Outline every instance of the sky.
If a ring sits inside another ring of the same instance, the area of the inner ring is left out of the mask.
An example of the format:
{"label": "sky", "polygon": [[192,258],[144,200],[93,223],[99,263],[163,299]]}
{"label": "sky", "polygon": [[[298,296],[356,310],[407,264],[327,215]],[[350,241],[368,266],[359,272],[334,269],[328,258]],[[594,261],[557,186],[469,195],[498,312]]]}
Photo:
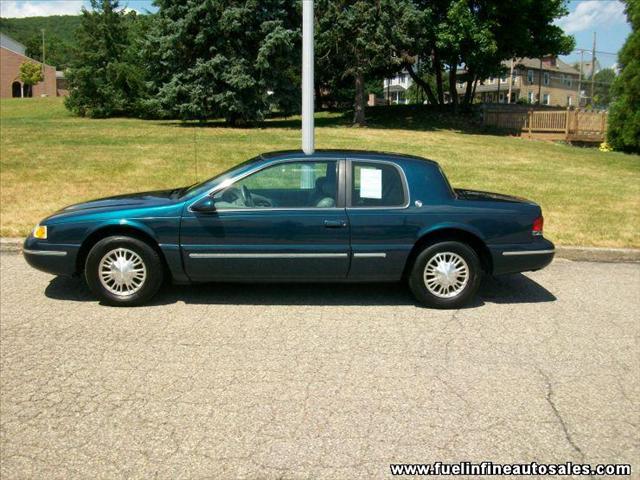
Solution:
{"label": "sky", "polygon": [[[575,36],[577,48],[589,50],[584,57],[586,61],[590,59],[594,32],[596,33],[596,47],[597,57],[602,67],[609,67],[616,63],[616,54],[620,49],[631,30],[624,13],[624,5],[618,0],[573,0],[568,4],[569,11],[568,15],[556,21],[566,32]],[[0,0],[0,17],[18,17],[78,14],[83,6],[89,7],[89,0]],[[150,0],[121,0],[121,6],[143,13],[157,11]],[[580,60],[580,53],[575,51],[572,55],[562,58],[570,63]]]}
{"label": "sky", "polygon": [[[631,30],[624,11],[624,4],[616,0],[579,0],[570,2],[568,15],[556,21],[556,24],[563,28],[565,32],[574,36],[576,41],[576,48],[590,50],[584,54],[585,61],[589,61],[591,57],[591,51],[593,44],[593,33],[596,32],[596,57],[602,67],[612,67],[616,62],[616,54],[624,43]],[[571,63],[580,60],[580,53],[575,51],[572,55],[560,58]],[[613,53],[613,56],[606,53]]]}

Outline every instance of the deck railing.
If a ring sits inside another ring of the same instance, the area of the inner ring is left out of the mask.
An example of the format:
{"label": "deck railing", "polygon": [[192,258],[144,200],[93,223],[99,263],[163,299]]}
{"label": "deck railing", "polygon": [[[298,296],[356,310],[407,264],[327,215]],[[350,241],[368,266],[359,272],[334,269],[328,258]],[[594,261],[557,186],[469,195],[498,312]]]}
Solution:
{"label": "deck railing", "polygon": [[529,136],[531,138],[541,137],[555,139],[564,139],[568,141],[587,141],[600,142],[605,140],[607,120],[607,113],[579,110],[517,110],[510,111],[502,108],[487,108],[484,110],[483,121],[484,125],[516,131]]}

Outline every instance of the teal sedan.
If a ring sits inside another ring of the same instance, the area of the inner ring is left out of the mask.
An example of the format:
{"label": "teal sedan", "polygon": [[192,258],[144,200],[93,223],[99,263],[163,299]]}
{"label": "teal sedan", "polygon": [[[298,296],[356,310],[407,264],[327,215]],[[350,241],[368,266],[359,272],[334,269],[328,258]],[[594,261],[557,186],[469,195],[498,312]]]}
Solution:
{"label": "teal sedan", "polygon": [[308,156],[299,151],[274,152],[255,157],[211,179],[189,187],[104,198],[66,207],[41,221],[24,243],[24,256],[31,266],[51,274],[83,276],[91,290],[105,304],[120,306],[139,305],[149,301],[167,278],[179,284],[216,281],[245,282],[406,282],[420,303],[435,308],[458,308],[468,303],[476,294],[482,274],[494,275],[541,269],[553,261],[554,245],[543,237],[543,219],[540,207],[531,201],[506,195],[452,188],[437,163],[420,157],[377,152],[324,150]]}

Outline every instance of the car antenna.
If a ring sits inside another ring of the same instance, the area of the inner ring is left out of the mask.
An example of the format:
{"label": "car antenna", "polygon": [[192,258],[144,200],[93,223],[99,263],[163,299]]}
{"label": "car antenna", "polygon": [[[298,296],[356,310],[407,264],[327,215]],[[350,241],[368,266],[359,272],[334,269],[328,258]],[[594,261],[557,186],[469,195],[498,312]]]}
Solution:
{"label": "car antenna", "polygon": [[302,31],[302,136],[302,149],[306,155],[310,155],[314,153],[314,50],[314,0],[303,0]]}
{"label": "car antenna", "polygon": [[195,178],[195,183],[199,183],[198,172],[198,165],[197,144],[197,126],[193,125],[193,134],[194,156]]}

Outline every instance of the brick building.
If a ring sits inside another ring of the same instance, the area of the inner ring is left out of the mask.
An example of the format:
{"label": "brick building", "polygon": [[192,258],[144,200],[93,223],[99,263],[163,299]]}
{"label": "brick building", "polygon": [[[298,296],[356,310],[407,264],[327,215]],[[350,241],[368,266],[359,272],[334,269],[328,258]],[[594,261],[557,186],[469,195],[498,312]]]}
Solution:
{"label": "brick building", "polygon": [[58,91],[55,67],[44,64],[44,80],[30,88],[22,84],[19,73],[21,64],[28,61],[41,65],[43,64],[28,57],[25,55],[26,47],[13,39],[3,34],[0,34],[0,98],[6,98],[28,96],[39,97],[43,95],[50,96],[57,96],[64,93]]}

